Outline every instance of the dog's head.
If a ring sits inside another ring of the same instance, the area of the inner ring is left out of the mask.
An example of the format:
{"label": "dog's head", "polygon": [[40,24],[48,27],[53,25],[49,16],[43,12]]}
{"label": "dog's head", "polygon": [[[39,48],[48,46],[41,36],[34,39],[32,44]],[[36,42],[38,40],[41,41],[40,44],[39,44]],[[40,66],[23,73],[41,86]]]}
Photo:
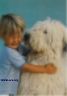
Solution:
{"label": "dog's head", "polygon": [[[47,50],[48,49],[49,50],[53,50],[54,51],[59,50],[57,51],[61,50],[64,44],[63,45],[63,40],[65,37],[64,36],[65,32],[65,28],[63,24],[61,22],[53,20],[44,20],[46,21],[41,21],[36,23],[29,31],[26,35],[25,33],[25,41],[28,46],[29,44],[29,47],[35,51],[39,52],[43,52]],[[65,42],[67,42],[66,40]]]}

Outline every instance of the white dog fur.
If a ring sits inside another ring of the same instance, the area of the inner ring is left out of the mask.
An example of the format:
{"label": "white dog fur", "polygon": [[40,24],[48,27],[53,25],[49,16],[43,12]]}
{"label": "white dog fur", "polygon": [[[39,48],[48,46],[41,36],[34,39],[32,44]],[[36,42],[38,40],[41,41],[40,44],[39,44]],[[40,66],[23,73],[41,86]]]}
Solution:
{"label": "white dog fur", "polygon": [[46,20],[37,22],[29,31],[30,37],[30,38],[29,42],[31,47],[33,51],[31,52],[27,58],[27,62],[31,64],[39,65],[43,65],[47,64],[52,63],[57,67],[57,71],[56,73],[51,75],[51,74],[42,73],[38,74],[28,73],[23,73],[21,76],[21,82],[19,87],[18,94],[22,96],[22,95],[25,96],[58,96],[56,95],[60,96],[64,96],[65,88],[65,75],[64,71],[65,73],[64,62],[63,64],[64,60],[64,56],[63,49],[65,43],[67,43],[67,35],[65,26],[59,21],[53,20],[49,20],[50,19]]}

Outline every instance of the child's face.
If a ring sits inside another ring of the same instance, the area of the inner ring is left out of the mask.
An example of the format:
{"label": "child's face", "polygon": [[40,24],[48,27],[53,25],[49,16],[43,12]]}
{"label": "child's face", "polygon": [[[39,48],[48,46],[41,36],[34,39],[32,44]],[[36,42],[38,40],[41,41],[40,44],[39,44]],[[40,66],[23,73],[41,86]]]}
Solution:
{"label": "child's face", "polygon": [[5,37],[5,41],[6,45],[10,47],[10,48],[14,48],[14,49],[18,48],[23,38],[22,33],[20,31],[18,35],[18,33],[8,36]]}

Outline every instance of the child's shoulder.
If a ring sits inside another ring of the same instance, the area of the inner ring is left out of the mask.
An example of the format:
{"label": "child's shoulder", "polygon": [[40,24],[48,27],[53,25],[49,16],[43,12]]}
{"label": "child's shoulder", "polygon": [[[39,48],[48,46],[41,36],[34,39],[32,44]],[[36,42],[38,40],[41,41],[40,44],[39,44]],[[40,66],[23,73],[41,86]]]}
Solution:
{"label": "child's shoulder", "polygon": [[22,44],[19,46],[19,51],[23,56],[27,56],[29,53],[30,51],[29,47],[28,49],[24,43],[20,43]]}
{"label": "child's shoulder", "polygon": [[5,49],[7,53],[11,53],[15,52],[15,50],[9,47],[5,47]]}
{"label": "child's shoulder", "polygon": [[8,47],[6,47],[6,51],[7,51],[8,58],[16,59],[17,61],[18,58],[22,58],[22,55],[15,49]]}
{"label": "child's shoulder", "polygon": [[21,55],[20,52],[15,49],[11,48],[7,46],[3,46],[5,47],[2,49],[4,49],[2,53],[3,55],[3,53],[8,56],[20,56]]}

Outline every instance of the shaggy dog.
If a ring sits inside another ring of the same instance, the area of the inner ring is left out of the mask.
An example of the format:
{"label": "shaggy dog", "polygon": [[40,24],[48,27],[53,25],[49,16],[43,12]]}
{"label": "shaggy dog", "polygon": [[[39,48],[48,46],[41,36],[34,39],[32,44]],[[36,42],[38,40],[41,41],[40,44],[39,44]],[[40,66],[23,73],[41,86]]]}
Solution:
{"label": "shaggy dog", "polygon": [[25,73],[24,72],[21,76],[21,81],[18,92],[19,95],[28,96],[58,96],[56,95],[60,96],[64,96],[65,86],[65,79],[64,74],[65,76],[64,72],[65,72],[63,61],[64,62],[63,58],[64,56],[64,52],[63,52],[65,44],[67,44],[67,35],[65,26],[60,22],[55,20],[44,20],[46,21],[41,21],[36,23],[29,31],[29,36],[30,34],[28,44],[31,49],[31,51],[28,56],[27,58],[27,62],[31,64],[36,64],[34,65],[39,64],[46,65],[50,63],[53,63],[57,68],[57,72],[54,74],[45,74],[47,73],[41,74]]}

